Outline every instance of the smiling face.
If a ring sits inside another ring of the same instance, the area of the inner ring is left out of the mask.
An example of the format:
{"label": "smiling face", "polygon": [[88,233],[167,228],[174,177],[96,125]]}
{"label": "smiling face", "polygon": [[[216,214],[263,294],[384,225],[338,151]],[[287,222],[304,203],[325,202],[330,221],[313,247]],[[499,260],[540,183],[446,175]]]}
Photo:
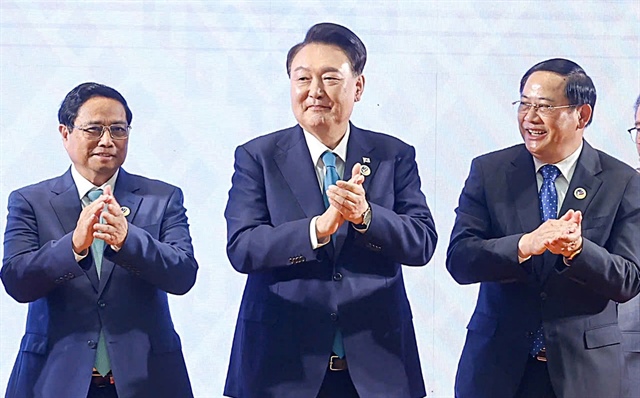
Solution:
{"label": "smiling face", "polygon": [[[124,162],[127,154],[128,138],[123,140],[113,140],[107,130],[99,140],[90,140],[82,130],[74,127],[70,132],[68,127],[62,124],[58,127],[65,147],[73,164],[80,174],[95,185],[100,186],[108,180]],[[122,124],[127,125],[126,113],[122,104],[116,100],[109,98],[96,96],[87,100],[78,110],[74,125],[80,127],[91,125],[103,125]]]}
{"label": "smiling face", "polygon": [[291,100],[293,112],[298,122],[304,129],[312,134],[329,147],[338,142],[346,131],[349,119],[353,109],[354,103],[360,100],[364,86],[364,77],[360,75],[355,76],[347,55],[337,46],[318,43],[310,43],[301,48],[292,60],[291,69]]}
{"label": "smiling face", "polygon": [[[557,163],[572,154],[582,144],[583,130],[591,116],[591,108],[588,104],[576,107],[554,109],[550,114],[542,116],[532,108],[525,113],[518,113],[519,128],[527,149],[532,155],[544,163]],[[536,104],[541,104],[555,106],[570,105],[565,93],[566,78],[558,74],[546,71],[537,71],[530,75],[523,88],[521,95],[521,101]]]}

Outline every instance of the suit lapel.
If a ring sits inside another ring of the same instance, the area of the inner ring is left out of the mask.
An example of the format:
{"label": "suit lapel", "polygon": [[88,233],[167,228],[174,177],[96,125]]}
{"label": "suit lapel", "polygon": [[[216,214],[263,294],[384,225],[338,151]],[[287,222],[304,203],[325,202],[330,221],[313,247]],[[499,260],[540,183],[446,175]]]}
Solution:
{"label": "suit lapel", "polygon": [[[115,186],[114,196],[122,208],[123,207],[127,207],[130,212],[128,216],[126,216],[128,222],[131,223],[134,221],[142,199],[136,192],[139,188],[135,183],[134,179],[124,170],[120,169],[118,177]],[[104,256],[103,260],[98,290],[98,294],[101,295],[110,278],[114,268],[115,264]]]}
{"label": "suit lapel", "polygon": [[[602,170],[599,158],[596,151],[585,141],[582,152],[577,162],[575,170],[560,211],[560,215],[565,214],[569,209],[580,210],[584,215],[589,205],[599,190],[603,181],[597,176]],[[587,195],[582,199],[577,198],[575,193],[578,188],[583,188]]]}
{"label": "suit lapel", "polygon": [[[347,158],[345,164],[344,174],[342,179],[348,181],[351,177],[351,173],[353,166],[357,163],[364,164],[364,158],[369,159],[366,165],[370,170],[369,175],[365,176],[365,180],[363,184],[363,187],[367,193],[376,173],[375,173],[381,161],[372,156],[375,147],[363,137],[364,132],[351,124],[349,140],[347,144]],[[335,235],[335,244],[334,261],[338,257],[351,228],[348,222],[345,222],[338,230]]]}
{"label": "suit lapel", "polygon": [[297,126],[290,129],[285,135],[277,144],[281,151],[274,156],[274,160],[302,210],[306,217],[312,217],[322,214],[325,210],[323,199],[314,165],[300,126]]}
{"label": "suit lapel", "polygon": [[65,234],[72,232],[75,228],[80,214],[82,210],[82,205],[78,195],[79,195],[69,169],[66,173],[59,178],[51,191],[56,195],[49,201],[57,217],[61,224]]}
{"label": "suit lapel", "polygon": [[522,145],[522,149],[515,159],[511,163],[512,167],[507,172],[507,188],[510,192],[511,197],[523,232],[527,233],[532,231],[538,227],[541,223],[537,185],[533,160],[528,151]]}

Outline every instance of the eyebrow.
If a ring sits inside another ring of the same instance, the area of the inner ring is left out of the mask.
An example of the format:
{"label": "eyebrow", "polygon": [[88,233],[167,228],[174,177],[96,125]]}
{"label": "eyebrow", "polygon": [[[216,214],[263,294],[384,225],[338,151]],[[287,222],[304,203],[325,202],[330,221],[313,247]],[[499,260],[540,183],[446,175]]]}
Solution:
{"label": "eyebrow", "polygon": [[[333,72],[341,73],[341,70],[337,68],[333,67],[324,67],[321,71],[322,73]],[[299,66],[292,71],[296,72],[301,70],[304,71],[308,71],[311,69],[310,68],[303,66]]]}
{"label": "eyebrow", "polygon": [[[550,98],[544,97],[539,97],[541,98],[536,98],[539,100],[553,102],[555,102],[555,100]],[[527,99],[532,99],[527,96],[523,94],[521,94],[521,97]]]}

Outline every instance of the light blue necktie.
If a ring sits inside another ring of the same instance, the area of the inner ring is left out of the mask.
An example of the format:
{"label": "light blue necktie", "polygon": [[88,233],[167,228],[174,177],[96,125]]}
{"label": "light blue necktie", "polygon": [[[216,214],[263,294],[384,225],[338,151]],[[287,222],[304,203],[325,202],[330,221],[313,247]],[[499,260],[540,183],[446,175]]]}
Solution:
{"label": "light blue necktie", "polygon": [[[106,345],[104,334],[101,329],[96,352],[95,367],[99,373],[103,376],[107,375],[111,368]],[[100,278],[105,242],[101,239],[94,239],[91,246],[92,253],[98,277],[98,280]],[[86,193],[91,203],[103,194],[102,189],[96,189]]]}
{"label": "light blue necktie", "polygon": [[[336,155],[329,151],[325,151],[321,156],[325,166],[325,175],[323,183],[323,194],[325,206],[327,209],[329,206],[329,201],[326,193],[329,186],[334,185],[340,178],[336,169]],[[333,352],[342,359],[345,355],[342,333],[340,329],[338,329],[335,334],[333,346]]]}
{"label": "light blue necktie", "polygon": [[[541,219],[544,222],[550,219],[557,219],[558,205],[558,198],[555,183],[556,178],[560,175],[560,170],[554,165],[545,165],[539,170],[543,177],[543,182],[539,194]],[[534,334],[530,354],[535,357],[545,346],[544,338],[543,327],[542,324]]]}

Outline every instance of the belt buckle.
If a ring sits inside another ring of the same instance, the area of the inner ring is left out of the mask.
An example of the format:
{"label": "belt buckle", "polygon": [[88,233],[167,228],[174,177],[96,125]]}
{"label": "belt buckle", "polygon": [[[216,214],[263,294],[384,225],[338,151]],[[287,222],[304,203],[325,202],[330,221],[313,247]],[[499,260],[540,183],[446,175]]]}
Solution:
{"label": "belt buckle", "polygon": [[[331,355],[333,356],[330,356],[329,366],[329,370],[334,371],[342,371],[346,370],[347,366],[346,365],[346,360],[341,358],[340,357],[336,355]],[[338,365],[339,361],[340,362],[342,366]],[[335,365],[334,363],[335,360]]]}
{"label": "belt buckle", "polygon": [[538,361],[543,362],[547,362],[546,350],[547,349],[543,347],[536,355],[535,357]]}

